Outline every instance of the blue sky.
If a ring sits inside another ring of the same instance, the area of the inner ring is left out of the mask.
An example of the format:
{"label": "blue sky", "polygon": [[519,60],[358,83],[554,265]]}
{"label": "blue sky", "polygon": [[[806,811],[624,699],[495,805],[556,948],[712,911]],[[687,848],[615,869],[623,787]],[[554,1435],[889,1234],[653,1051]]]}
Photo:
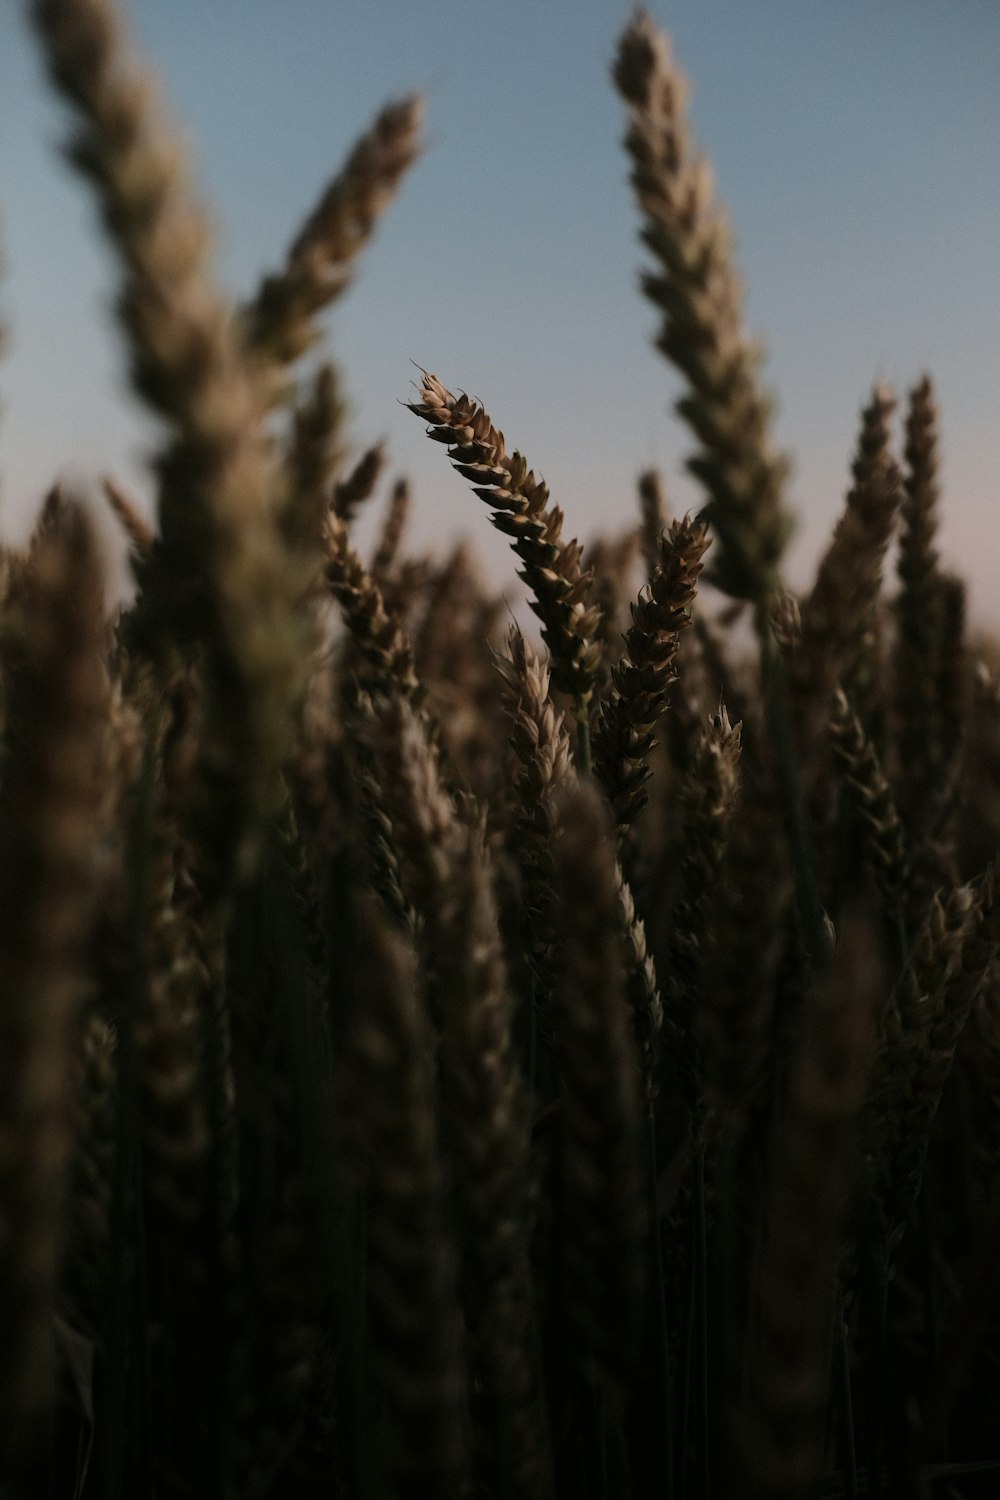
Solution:
{"label": "blue sky", "polygon": [[[618,529],[630,516],[638,468],[661,463],[678,509],[698,502],[681,469],[690,441],[669,410],[678,384],[651,344],[656,316],[636,291],[642,255],[622,147],[623,113],[607,74],[628,5],[581,0],[424,0],[131,0],[134,32],[191,144],[200,187],[216,218],[219,279],[240,296],[276,261],[321,187],[384,99],[416,87],[428,93],[428,148],[378,232],[355,286],[330,319],[330,346],[347,378],[356,443],[388,437],[395,467],[415,481],[418,543],[470,535],[497,577],[514,579],[513,568],[478,503],[404,407],[417,360],[453,387],[471,390],[547,481],[576,535]],[[946,560],[970,576],[975,611],[1000,623],[1000,531],[995,520],[1000,386],[1000,5],[986,0],[661,0],[653,6],[694,86],[692,117],[736,229],[750,329],[766,339],[766,381],[778,396],[777,437],[796,457],[790,496],[802,519],[789,570],[803,583],[841,504],[860,406],[876,376],[903,390],[929,367],[943,404]],[[156,436],[125,389],[123,352],[108,312],[115,283],[88,194],[57,157],[66,117],[46,86],[20,2],[0,5],[0,309],[12,337],[0,369],[0,468],[4,528],[16,530],[56,473],[89,478],[108,471],[148,494],[143,458]]]}

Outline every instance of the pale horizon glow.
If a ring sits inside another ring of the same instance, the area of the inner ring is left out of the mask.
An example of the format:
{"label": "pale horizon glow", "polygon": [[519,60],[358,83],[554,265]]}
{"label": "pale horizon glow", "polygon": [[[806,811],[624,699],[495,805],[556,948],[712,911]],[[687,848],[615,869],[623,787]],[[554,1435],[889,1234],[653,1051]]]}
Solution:
{"label": "pale horizon glow", "polygon": [[[330,6],[321,0],[132,0],[136,45],[159,73],[170,112],[190,141],[200,189],[216,217],[219,279],[238,298],[279,258],[306,211],[383,101],[415,87],[427,92],[427,150],[384,220],[354,286],[329,319],[330,343],[351,399],[351,436],[358,450],[381,436],[389,442],[393,473],[410,474],[418,506],[413,546],[448,545],[460,532],[470,538],[494,577],[517,590],[513,561],[478,503],[406,409],[416,362],[477,397],[548,483],[573,535],[620,530],[634,513],[636,473],[652,462],[663,468],[676,510],[701,503],[682,469],[692,441],[670,410],[679,383],[651,346],[657,319],[636,288],[643,257],[621,143],[625,116],[607,75],[628,6],[557,0],[509,0],[502,8],[440,0],[427,8],[391,0]],[[730,212],[747,287],[747,326],[767,344],[766,385],[777,395],[777,438],[796,460],[789,497],[802,518],[787,573],[802,586],[840,510],[860,411],[876,378],[886,378],[901,398],[926,368],[933,375],[942,411],[944,561],[970,581],[972,618],[1000,627],[1000,545],[994,511],[1000,401],[1000,215],[994,165],[1000,157],[1000,10],[989,0],[843,0],[839,6],[794,6],[779,0],[682,0],[652,6],[693,85],[692,122]],[[60,475],[94,486],[108,472],[151,500],[146,460],[157,433],[127,389],[124,348],[110,314],[116,278],[88,190],[58,159],[68,115],[45,82],[23,5],[0,9],[0,318],[10,334],[0,365],[0,530],[22,533],[46,488]]]}

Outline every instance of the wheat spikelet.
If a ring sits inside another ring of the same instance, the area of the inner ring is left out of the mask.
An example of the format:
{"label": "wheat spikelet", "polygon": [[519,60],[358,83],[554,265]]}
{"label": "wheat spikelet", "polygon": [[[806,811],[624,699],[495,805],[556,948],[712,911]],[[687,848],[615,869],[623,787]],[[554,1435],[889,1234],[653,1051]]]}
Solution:
{"label": "wheat spikelet", "polygon": [[360,695],[355,712],[348,720],[348,725],[358,729],[358,741],[351,746],[352,771],[351,780],[357,791],[361,814],[367,826],[367,876],[372,888],[382,899],[387,913],[398,930],[411,936],[416,931],[417,916],[405,891],[398,846],[377,759],[371,748],[374,713],[371,700],[367,695]]}
{"label": "wheat spikelet", "polygon": [[[155,103],[152,82],[127,56],[122,24],[112,0],[35,0],[31,10],[53,80],[77,111],[78,123],[68,154],[96,187],[104,223],[124,273],[117,309],[130,346],[132,386],[172,430],[156,464],[160,488],[159,536],[150,556],[139,565],[141,604],[134,627],[137,638],[161,651],[168,636],[204,642],[212,669],[213,701],[197,807],[206,871],[221,888],[252,856],[252,829],[273,796],[273,779],[286,734],[286,710],[298,683],[294,577],[277,534],[274,507],[276,476],[264,426],[265,402],[226,307],[211,284],[206,265],[208,230],[205,216],[189,194],[180,152]],[[236,724],[240,752],[233,756],[229,734]]]}
{"label": "wheat spikelet", "polygon": [[874,607],[880,583],[883,558],[891,533],[900,493],[898,472],[890,452],[890,422],[895,402],[887,387],[877,385],[864,412],[856,455],[852,467],[853,483],[830,545],[820,563],[813,588],[801,605],[801,639],[790,658],[790,684],[807,792],[820,773],[821,754],[836,684],[842,680],[846,688],[856,667],[859,641]]}
{"label": "wheat spikelet", "polygon": [[383,586],[395,564],[405,531],[410,509],[410,489],[406,478],[401,478],[394,484],[373,555],[370,570],[374,581]]}
{"label": "wheat spikelet", "polygon": [[542,622],[542,635],[551,653],[554,683],[573,698],[581,715],[587,710],[600,660],[597,610],[589,601],[592,577],[581,569],[581,545],[562,540],[562,511],[548,505],[548,490],[519,453],[507,454],[502,433],[497,430],[482,406],[464,394],[456,398],[432,375],[424,373],[418,402],[408,404],[411,410],[429,424],[429,436],[449,446],[449,457],[458,471],[473,484],[474,492],[493,508],[493,523],[509,537],[525,568],[518,574],[532,590],[531,606]]}
{"label": "wheat spikelet", "polygon": [[647,759],[655,743],[654,730],[665,709],[677,672],[675,661],[681,632],[688,624],[702,557],[710,542],[704,525],[686,518],[674,524],[662,540],[659,562],[648,588],[632,606],[632,625],[626,635],[624,659],[612,670],[613,692],[601,705],[599,723],[594,739],[595,770],[610,800],[620,828],[632,824],[647,800],[643,785],[650,775]]}
{"label": "wheat spikelet", "polygon": [[287,485],[280,512],[282,531],[290,546],[302,555],[303,564],[312,573],[316,571],[334,476],[341,464],[340,434],[344,412],[336,372],[331,364],[323,363],[313,378],[307,394],[296,403],[293,412],[291,437],[286,461]]}
{"label": "wheat spikelet", "polygon": [[377,443],[365,451],[348,474],[335,485],[332,500],[333,512],[350,527],[359,509],[373,494],[379,478],[386,465],[387,457],[383,443]]}
{"label": "wheat spikelet", "polygon": [[629,109],[629,128],[625,143],[632,162],[632,183],[645,222],[641,238],[658,262],[658,272],[643,274],[643,290],[664,315],[657,346],[683,372],[691,390],[676,406],[702,446],[687,465],[709,492],[705,514],[718,538],[711,571],[712,582],[736,597],[762,601],[775,586],[779,562],[792,525],[781,499],[788,462],[771,449],[770,403],[758,385],[759,351],[747,339],[742,326],[742,291],[731,261],[731,236],[723,211],[714,201],[712,175],[706,159],[693,154],[684,109],[688,86],[672,56],[669,44],[645,11],[638,11],[623,33],[613,71],[614,80]]}
{"label": "wheat spikelet", "polygon": [[[920,1083],[934,1067],[938,1044],[960,1012],[949,1013],[949,1003],[966,944],[981,921],[971,887],[963,886],[933,898],[913,945],[912,953],[879,1023],[879,1044],[867,1109],[867,1133],[878,1185],[877,1205],[887,1248],[900,1237],[915,1199],[912,1153],[925,1138],[934,1110],[928,1116],[926,1095]],[[964,1024],[968,1009],[959,1019]]]}
{"label": "wheat spikelet", "polygon": [[501,679],[504,706],[511,725],[511,744],[516,760],[507,841],[522,877],[523,936],[527,960],[534,977],[533,1007],[545,1035],[551,1035],[550,1006],[559,936],[558,913],[553,884],[553,845],[558,825],[555,798],[572,773],[572,746],[564,721],[550,697],[548,665],[538,658],[516,625],[508,633],[506,656],[497,653],[494,660]]}
{"label": "wheat spikelet", "polygon": [[541,1391],[528,1240],[533,1174],[529,1163],[527,1099],[512,1051],[513,1012],[492,884],[492,868],[481,828],[462,827],[454,844],[445,886],[425,908],[435,992],[442,1019],[441,1082],[449,1152],[456,1167],[456,1208],[462,1231],[462,1286],[471,1368],[484,1384],[481,1420],[489,1436],[479,1459],[493,1483],[512,1496],[552,1495],[551,1463]]}
{"label": "wheat spikelet", "polygon": [[563,1239],[567,1304],[591,1377],[614,1384],[624,1377],[637,1353],[644,1293],[643,1137],[639,1062],[626,1000],[620,930],[620,895],[610,826],[594,785],[570,781],[561,790],[557,802],[558,832],[554,850],[555,882],[565,923],[555,1001],[555,1038],[562,1082]]}
{"label": "wheat spikelet", "polygon": [[386,104],[366,133],[356,143],[341,170],[324,191],[289,248],[282,270],[264,278],[254,300],[243,310],[248,342],[255,351],[284,366],[296,360],[318,340],[317,315],[341,294],[350,281],[354,262],[372,235],[377,220],[393,198],[403,177],[419,153],[423,106],[419,95]]}
{"label": "wheat spikelet", "polygon": [[38,1437],[34,1425],[51,1400],[51,1324],[62,1243],[65,1181],[72,1148],[74,1056],[85,988],[84,962],[91,923],[96,821],[101,802],[100,775],[104,767],[103,719],[108,690],[103,664],[102,577],[92,534],[81,513],[67,508],[32,550],[22,595],[16,667],[7,684],[7,739],[4,772],[5,805],[0,833],[0,970],[3,974],[0,1103],[0,1280],[6,1290],[0,1310],[0,1429],[8,1455]]}
{"label": "wheat spikelet", "polygon": [[684,836],[678,892],[673,909],[664,983],[664,1032],[661,1069],[665,1097],[673,1103],[679,1092],[692,1120],[704,1115],[704,1063],[701,1055],[699,1015],[703,1000],[702,989],[716,888],[728,840],[738,783],[741,750],[740,725],[733,726],[723,705],[700,730],[691,770],[680,791],[684,814]]}
{"label": "wheat spikelet", "polygon": [[398,620],[387,612],[381,590],[350,544],[346,525],[338,516],[330,515],[327,527],[327,557],[325,575],[328,586],[342,609],[345,621],[365,667],[360,679],[362,686],[374,692],[384,692],[396,687],[415,703],[422,702],[423,690],[415,671],[412,644]]}
{"label": "wheat spikelet", "polygon": [[598,636],[601,646],[601,664],[595,683],[595,698],[599,701],[610,691],[612,667],[621,660],[625,623],[624,612],[631,594],[628,576],[639,538],[637,532],[627,532],[616,541],[600,536],[588,544],[585,555],[588,570],[593,576],[591,596],[599,614]]}
{"label": "wheat spikelet", "polygon": [[[468,1464],[461,1328],[456,1299],[454,1249],[446,1229],[444,1188],[435,1121],[430,1031],[415,992],[413,968],[405,945],[367,911],[359,930],[358,1017],[351,1046],[350,1065],[338,1089],[349,1126],[361,1145],[366,1172],[368,1264],[366,1286],[369,1313],[368,1358],[371,1378],[385,1406],[393,1445],[387,1460],[401,1496],[460,1497]],[[354,1176],[360,1164],[356,1158],[344,1162]]]}
{"label": "wheat spikelet", "polygon": [[827,1397],[829,1331],[834,1307],[836,1275],[852,1180],[854,1138],[869,1069],[875,1008],[879,998],[880,962],[874,937],[861,918],[845,919],[830,968],[818,979],[774,1164],[769,1192],[767,1242],[759,1267],[755,1291],[759,1307],[758,1341],[752,1352],[749,1391],[738,1414],[736,1464],[730,1477],[732,1492],[753,1500],[796,1500],[815,1491],[821,1474],[824,1408]]}
{"label": "wheat spikelet", "polygon": [[114,1028],[94,1013],[86,1020],[78,1062],[80,1082],[73,1092],[78,1114],[69,1199],[69,1224],[63,1281],[64,1295],[68,1302],[67,1317],[72,1326],[96,1341],[103,1316],[110,1268],[112,1179],[114,1158],[115,1104],[117,1064],[115,1053],[117,1038]]}
{"label": "wheat spikelet", "polygon": [[935,546],[939,503],[937,408],[931,379],[925,374],[909,393],[905,427],[904,469],[897,571],[900,587],[895,603],[897,626],[893,664],[894,688],[900,735],[900,800],[908,820],[936,781],[933,711],[933,688],[940,607],[938,554]]}
{"label": "wheat spikelet", "polygon": [[908,918],[914,915],[907,910],[911,900],[909,881],[910,867],[905,836],[892,793],[883,771],[875,748],[844,693],[837,688],[834,699],[834,711],[831,727],[833,750],[850,800],[863,832],[862,852],[887,912]]}
{"label": "wheat spikelet", "polygon": [[404,695],[397,693],[372,699],[372,744],[380,787],[400,861],[401,883],[411,905],[427,920],[428,911],[440,898],[459,831],[456,807],[441,781],[437,759],[423,723]]}
{"label": "wheat spikelet", "polygon": [[946,917],[950,929],[943,946],[951,956],[951,964],[936,986],[930,983],[917,1002],[919,1013],[912,1013],[916,986],[904,976],[904,991],[900,1011],[909,1030],[900,1038],[890,1062],[903,1076],[903,1088],[897,1075],[897,1118],[893,1120],[892,1143],[894,1148],[888,1162],[883,1209],[892,1239],[900,1234],[919,1197],[928,1140],[964,1028],[988,982],[1000,945],[997,892],[998,864],[995,860],[976,893],[961,887],[950,900]]}
{"label": "wheat spikelet", "polygon": [[[201,1078],[201,1029],[208,1000],[209,975],[199,948],[198,917],[191,898],[190,852],[185,847],[178,830],[176,788],[179,764],[188,753],[184,738],[193,726],[176,717],[165,727],[166,749],[152,820],[150,857],[149,972],[136,1029],[139,1063],[140,1119],[145,1158],[144,1171],[148,1190],[176,1243],[175,1254],[188,1257],[185,1273],[196,1282],[205,1276],[197,1251],[191,1251],[192,1230],[206,1210],[205,1164],[208,1150],[208,1130]],[[180,716],[189,710],[180,697],[175,700]]]}
{"label": "wheat spikelet", "polygon": [[778,1061],[773,1050],[773,1025],[776,982],[786,945],[788,914],[794,892],[789,858],[776,807],[771,767],[749,767],[745,757],[743,787],[721,863],[702,981],[702,1004],[695,1023],[704,1065],[707,1098],[728,1130],[739,1132],[747,1107],[758,1098]]}

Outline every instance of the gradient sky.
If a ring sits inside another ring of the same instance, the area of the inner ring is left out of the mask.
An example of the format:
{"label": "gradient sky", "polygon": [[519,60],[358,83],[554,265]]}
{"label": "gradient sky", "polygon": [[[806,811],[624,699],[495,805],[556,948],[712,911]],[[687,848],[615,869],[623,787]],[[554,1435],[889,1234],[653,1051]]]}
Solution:
{"label": "gradient sky", "polygon": [[[573,535],[618,530],[632,514],[635,472],[652,461],[663,465],[677,509],[699,502],[681,467],[691,443],[669,408],[679,386],[651,345],[657,318],[636,290],[642,255],[621,142],[624,115],[607,73],[629,6],[596,0],[424,0],[131,0],[136,41],[160,72],[171,111],[191,142],[200,188],[216,216],[219,278],[240,296],[277,260],[321,188],[384,99],[416,87],[428,93],[428,148],[380,228],[355,286],[330,318],[330,346],[346,376],[356,443],[387,437],[395,466],[415,480],[418,542],[469,534],[497,576],[514,580],[513,565],[481,506],[405,408],[416,361],[476,396],[547,481]],[[733,219],[747,290],[747,323],[767,344],[766,383],[778,395],[777,438],[796,457],[790,497],[802,517],[789,572],[803,583],[842,503],[859,410],[877,376],[903,393],[926,367],[935,377],[943,413],[945,560],[970,577],[974,613],[1000,624],[1000,530],[996,519],[1000,346],[1000,3],[980,0],[659,0],[653,6],[694,86],[691,118]],[[5,269],[0,306],[12,338],[0,370],[3,529],[17,531],[52,477],[113,474],[148,495],[143,459],[157,436],[124,387],[124,357],[108,310],[116,284],[87,190],[58,159],[67,117],[45,84],[20,0],[0,2],[0,232]]]}

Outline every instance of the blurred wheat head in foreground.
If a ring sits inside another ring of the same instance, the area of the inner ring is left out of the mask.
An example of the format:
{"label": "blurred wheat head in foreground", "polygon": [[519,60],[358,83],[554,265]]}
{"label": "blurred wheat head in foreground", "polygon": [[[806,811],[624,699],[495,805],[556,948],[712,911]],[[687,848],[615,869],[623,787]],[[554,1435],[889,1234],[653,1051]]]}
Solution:
{"label": "blurred wheat head in foreground", "polygon": [[541,478],[478,402],[423,371],[412,409],[510,541],[542,632],[540,647],[513,627],[463,544],[442,561],[405,552],[408,482],[393,477],[372,556],[358,552],[352,522],[383,483],[388,454],[347,449],[341,376],[333,363],[300,364],[420,146],[420,100],[390,103],[357,142],[272,273],[238,306],[212,283],[206,221],[151,79],[134,59],[114,0],[33,0],[31,15],[53,82],[72,110],[67,156],[92,184],[119,275],[117,309],[135,391],[162,420],[155,529],[111,476],[105,494],[130,543],[138,597],[109,620],[93,524],[70,492],[52,489],[27,551],[0,557],[0,1494],[13,1497],[479,1497],[500,1500],[993,1494],[999,1470],[1000,1322],[994,1269],[1000,1248],[1000,651],[966,624],[963,586],[938,561],[938,408],[927,376],[908,392],[899,434],[893,392],[876,384],[862,411],[843,511],[805,595],[781,582],[791,516],[724,212],[685,118],[686,85],[666,40],[640,11],[624,29],[614,66],[661,350],[681,374],[702,511],[672,518],[660,475],[640,477],[634,526],[581,547]]}

